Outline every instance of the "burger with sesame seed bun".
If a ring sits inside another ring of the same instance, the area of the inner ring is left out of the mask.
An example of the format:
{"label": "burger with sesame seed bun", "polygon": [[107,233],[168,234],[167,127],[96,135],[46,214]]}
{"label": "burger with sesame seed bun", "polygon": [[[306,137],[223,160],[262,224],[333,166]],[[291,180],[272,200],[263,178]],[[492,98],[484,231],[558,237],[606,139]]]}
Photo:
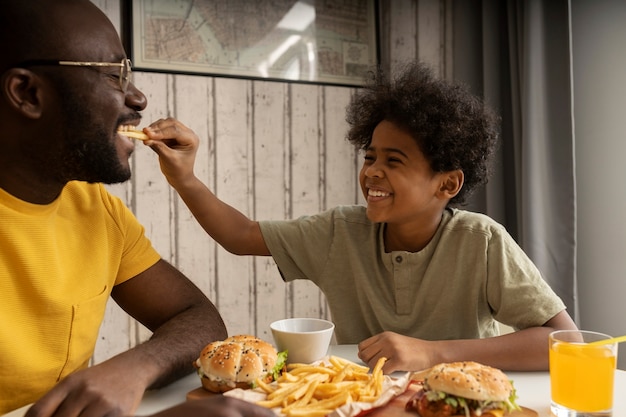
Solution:
{"label": "burger with sesame seed bun", "polygon": [[423,390],[419,391],[408,403],[406,407],[409,410],[416,410],[421,417],[501,417],[513,411],[522,409],[515,403],[516,397],[515,390],[512,383],[501,370],[467,360],[466,362],[443,363],[432,367],[424,377],[423,384]]}
{"label": "burger with sesame seed bun", "polygon": [[271,382],[279,376],[285,366],[287,352],[278,353],[272,345],[251,335],[238,335],[229,337],[225,340],[212,342],[203,348],[198,359],[194,363],[201,380],[203,388],[209,391],[217,393],[225,392],[235,388],[249,389],[253,387],[257,378],[262,378],[267,382]]}

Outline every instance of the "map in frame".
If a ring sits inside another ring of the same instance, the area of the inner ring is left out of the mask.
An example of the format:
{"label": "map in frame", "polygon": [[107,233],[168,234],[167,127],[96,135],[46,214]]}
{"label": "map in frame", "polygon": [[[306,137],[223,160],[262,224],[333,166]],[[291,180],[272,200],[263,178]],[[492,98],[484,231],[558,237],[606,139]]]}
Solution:
{"label": "map in frame", "polygon": [[138,69],[203,74],[348,85],[362,85],[365,73],[377,64],[376,17],[374,0],[132,0],[132,31],[131,48],[133,65]]}

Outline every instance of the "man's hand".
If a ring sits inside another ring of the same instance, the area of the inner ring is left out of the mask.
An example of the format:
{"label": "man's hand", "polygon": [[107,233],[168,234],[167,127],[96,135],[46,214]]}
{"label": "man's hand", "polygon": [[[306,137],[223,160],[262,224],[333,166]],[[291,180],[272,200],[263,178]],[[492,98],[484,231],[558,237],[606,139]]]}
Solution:
{"label": "man's hand", "polygon": [[134,372],[139,366],[130,364],[121,357],[116,357],[106,362],[71,374],[59,383],[28,410],[24,417],[78,417],[99,417],[103,416],[112,417],[133,414],[140,402],[146,387],[140,376],[140,371]]}
{"label": "man's hand", "polygon": [[[102,372],[95,366],[86,370],[74,373],[60,383],[26,412],[25,417],[42,417],[46,416],[65,417],[77,416],[86,417],[106,416],[111,417],[132,415],[136,410],[143,395],[144,390],[129,378],[119,378],[120,374],[108,371]],[[189,401],[154,414],[152,417],[256,417],[271,417],[275,414],[270,410],[245,401],[221,395],[216,395],[206,399]]]}

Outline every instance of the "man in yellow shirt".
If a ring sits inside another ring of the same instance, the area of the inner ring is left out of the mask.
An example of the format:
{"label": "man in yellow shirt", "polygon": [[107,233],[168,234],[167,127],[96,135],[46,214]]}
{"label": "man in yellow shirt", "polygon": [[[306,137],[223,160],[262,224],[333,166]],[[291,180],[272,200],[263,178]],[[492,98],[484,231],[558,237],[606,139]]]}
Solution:
{"label": "man in yellow shirt", "polygon": [[[130,177],[129,159],[135,143],[116,132],[122,126],[137,125],[148,100],[129,80],[130,64],[113,25],[99,9],[87,0],[11,0],[3,3],[0,18],[0,127],[0,343],[0,415],[33,402],[28,417],[130,415],[135,411],[146,389],[161,386],[193,371],[192,363],[206,343],[227,337],[225,325],[214,305],[181,273],[159,257],[136,218],[120,200],[108,193],[102,183],[124,182]],[[109,296],[128,313],[154,333],[148,341],[92,367],[88,367]],[[214,415],[239,403],[214,399]],[[251,408],[247,403],[240,410]]]}

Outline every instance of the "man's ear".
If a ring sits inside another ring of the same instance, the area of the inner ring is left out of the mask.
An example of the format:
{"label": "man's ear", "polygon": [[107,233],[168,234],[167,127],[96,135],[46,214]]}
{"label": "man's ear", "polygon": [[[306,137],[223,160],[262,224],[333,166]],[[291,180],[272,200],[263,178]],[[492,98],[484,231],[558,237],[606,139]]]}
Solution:
{"label": "man's ear", "polygon": [[449,171],[441,174],[441,179],[442,179],[439,191],[440,196],[449,200],[456,196],[462,188],[464,181],[464,175],[462,170],[458,169],[457,170]]}
{"label": "man's ear", "polygon": [[23,68],[11,68],[2,75],[1,83],[2,93],[9,106],[27,118],[36,119],[40,117],[42,113],[43,96],[42,85],[42,79],[33,72]]}

